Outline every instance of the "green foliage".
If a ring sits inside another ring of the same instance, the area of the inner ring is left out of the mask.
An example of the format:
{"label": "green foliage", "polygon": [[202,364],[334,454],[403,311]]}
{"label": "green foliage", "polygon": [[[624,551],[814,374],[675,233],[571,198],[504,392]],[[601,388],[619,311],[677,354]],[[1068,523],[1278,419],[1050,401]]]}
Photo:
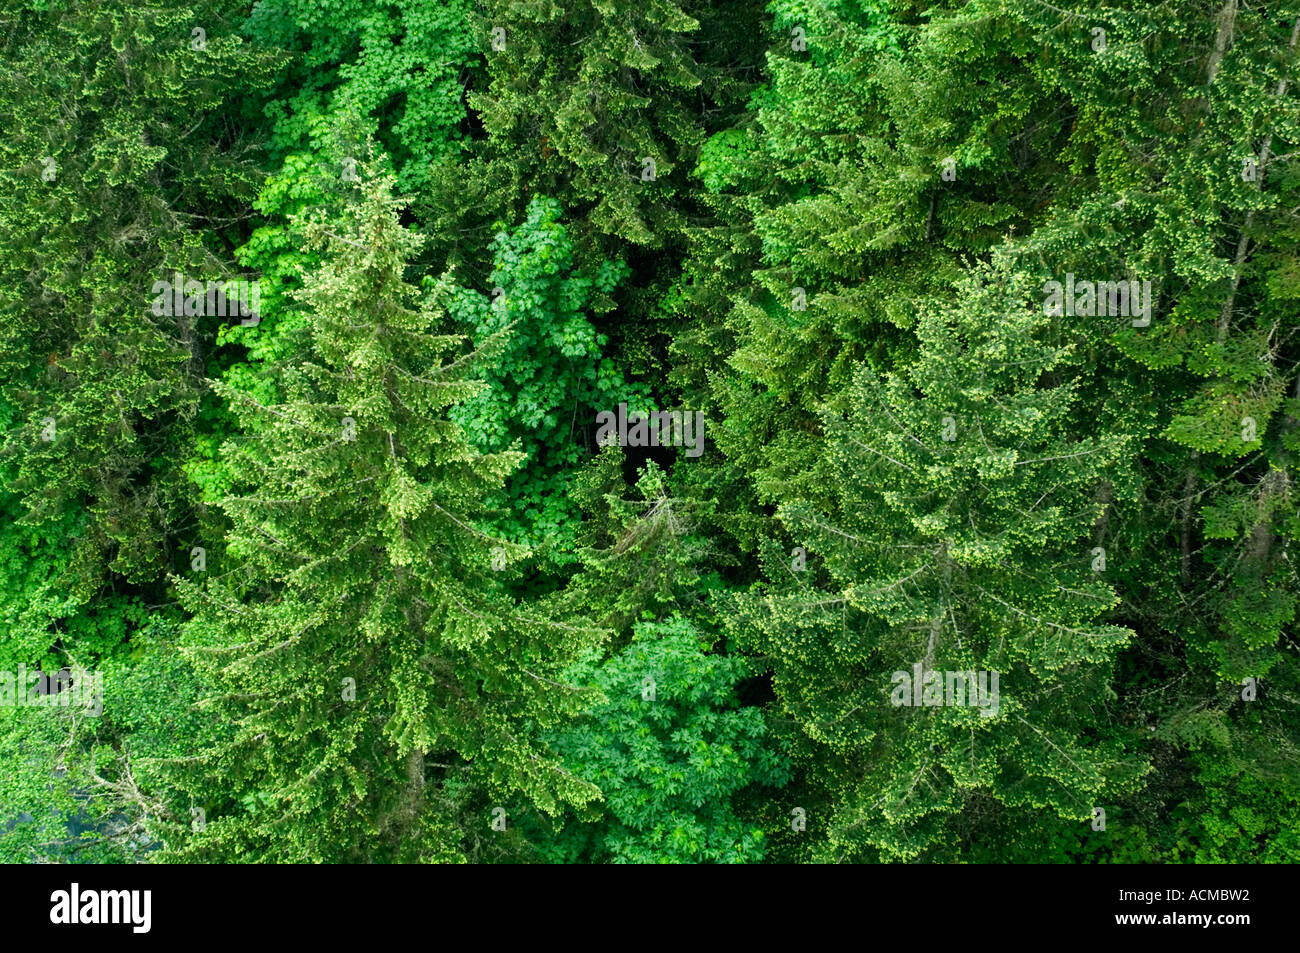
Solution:
{"label": "green foliage", "polygon": [[241,420],[272,417],[231,449],[249,480],[220,503],[232,522],[222,566],[209,566],[206,582],[174,581],[192,619],[185,644],[203,683],[203,704],[232,726],[232,738],[201,751],[169,783],[210,808],[206,827],[167,843],[176,858],[257,861],[427,861],[463,858],[458,817],[478,799],[521,795],[546,813],[596,796],[592,786],[553,766],[530,732],[552,723],[574,704],[554,678],[600,630],[552,624],[538,613],[517,609],[493,582],[489,549],[500,542],[474,528],[485,498],[520,461],[518,453],[477,454],[446,412],[482,388],[467,376],[477,356],[448,357],[458,339],[434,333],[438,314],[412,306],[416,293],[402,275],[420,240],[400,225],[391,180],[366,167],[362,199],[335,222],[315,213],[301,223],[323,262],[294,297],[311,313],[311,347],[272,368],[285,396],[276,406],[261,405],[219,383]]}
{"label": "green foliage", "polygon": [[[217,35],[219,8],[142,11],[128,4],[65,5],[56,13],[27,12],[4,36],[6,68],[0,98],[9,134],[1,148],[5,179],[0,214],[10,251],[3,264],[6,293],[0,313],[0,367],[16,417],[5,436],[11,487],[21,495],[30,521],[57,520],[64,511],[86,503],[93,518],[90,529],[113,570],[131,578],[150,578],[166,567],[161,555],[162,520],[175,511],[177,493],[170,439],[194,410],[197,382],[189,365],[202,333],[184,318],[158,321],[149,312],[151,283],[168,268],[220,269],[219,248],[206,230],[225,202],[247,197],[256,173],[244,158],[248,143],[220,143],[219,114],[235,73],[253,87],[268,73],[268,58],[242,49],[238,37]],[[216,22],[205,50],[190,49],[190,24],[208,15]],[[53,440],[39,437],[45,416],[57,423]]]}
{"label": "green foliage", "polygon": [[1194,759],[1200,791],[1195,799],[1181,807],[1176,827],[1177,839],[1171,862],[1207,864],[1246,863],[1296,863],[1300,856],[1300,792],[1289,780],[1260,777],[1245,766],[1226,763],[1219,752],[1208,752]]}
{"label": "green foliage", "polygon": [[97,684],[98,703],[74,693],[70,704],[47,707],[0,707],[0,754],[8,768],[0,778],[0,858],[9,863],[131,863],[148,861],[159,846],[148,827],[179,812],[157,797],[143,795],[141,787],[152,788],[159,759],[181,756],[220,730],[191,706],[196,699],[194,677],[181,656],[174,651],[174,613],[147,622],[132,638],[133,653],[86,666]]}
{"label": "green foliage", "polygon": [[[1085,817],[1111,785],[1123,790],[1143,773],[1141,765],[1091,712],[1105,695],[1110,659],[1132,634],[1100,620],[1117,598],[1090,568],[1087,539],[1103,510],[1094,495],[1103,481],[1120,497],[1132,492],[1131,439],[1100,423],[1094,436],[1077,437],[1083,387],[1072,345],[1054,338],[1040,307],[1024,304],[1027,285],[1002,262],[963,281],[956,304],[923,312],[918,322],[920,349],[915,363],[880,377],[864,367],[842,405],[825,409],[825,475],[838,490],[835,508],[824,512],[810,501],[786,500],[777,513],[813,563],[801,583],[780,551],[767,555],[775,592],[741,596],[732,622],[742,642],[773,658],[776,693],[798,718],[816,759],[838,801],[824,849],[837,856],[870,849],[885,858],[911,859],[944,837],[944,818],[962,811],[968,792],[979,791],[1014,806],[1050,807],[1062,816]],[[918,662],[927,671],[1000,673],[1002,699],[996,709],[895,707],[890,672],[910,672]],[[859,763],[861,778],[845,787],[843,769]]]}
{"label": "green foliage", "polygon": [[[658,245],[685,225],[680,206],[685,181],[679,169],[685,156],[701,142],[700,123],[688,106],[691,96],[706,93],[714,83],[694,59],[689,40],[701,23],[679,4],[662,0],[645,5],[611,6],[586,0],[566,7],[507,0],[488,2],[483,30],[504,29],[504,49],[487,53],[489,85],[468,99],[490,135],[491,155],[509,167],[512,196],[559,195],[568,207],[583,207],[587,226],[634,243]],[[646,95],[650,87],[663,94]],[[567,189],[556,188],[566,178]]]}
{"label": "green foliage", "polygon": [[[1018,0],[591,0],[562,4],[516,0],[200,0],[167,10],[104,2],[14,0],[0,22],[0,655],[0,673],[86,664],[106,679],[104,713],[0,704],[0,859],[21,862],[586,862],[1274,863],[1300,859],[1297,620],[1300,458],[1300,23],[1293,6],[1202,0],[1134,0],[1120,8]],[[703,413],[707,452],[595,445],[596,414],[619,406]],[[259,280],[259,322],[153,312],[154,282],[172,275]],[[999,674],[997,703],[900,705],[898,681],[937,672]],[[1052,309],[1049,281],[1149,284],[1149,321],[1106,309]]]}
{"label": "green foliage", "polygon": [[255,43],[293,52],[296,56],[264,108],[271,125],[271,149],[286,161],[305,148],[318,155],[339,122],[346,123],[355,145],[374,135],[396,164],[398,186],[403,192],[425,186],[431,166],[459,145],[465,113],[461,72],[475,66],[484,44],[477,30],[472,5],[461,0],[404,2],[364,0],[272,0],[255,4],[244,28]]}
{"label": "green foliage", "polygon": [[519,543],[536,544],[546,540],[561,552],[570,547],[576,513],[567,495],[568,473],[582,456],[581,438],[598,410],[615,408],[621,400],[638,404],[646,389],[629,386],[612,361],[602,355],[608,341],[582,313],[607,311],[613,306],[609,296],[629,271],[621,262],[602,262],[590,275],[574,267],[572,246],[557,202],[539,197],[530,202],[524,221],[514,230],[499,232],[492,246],[495,263],[491,296],[459,287],[447,309],[479,346],[502,337],[494,347],[494,360],[482,370],[486,387],[452,414],[476,446],[488,453],[514,448],[525,454],[525,466],[507,482],[504,499],[496,501],[513,514],[501,530]]}
{"label": "green foliage", "polygon": [[664,474],[653,461],[648,462],[629,499],[623,477],[624,455],[617,446],[602,448],[591,464],[574,479],[573,497],[585,514],[578,541],[578,556],[582,569],[571,581],[563,596],[573,615],[596,619],[622,637],[628,634],[632,623],[638,619],[661,621],[673,613],[690,611],[697,618],[702,608],[698,603],[706,588],[699,569],[705,558],[705,542],[692,527],[693,500],[674,494]]}
{"label": "green foliage", "polygon": [[555,749],[574,773],[599,787],[603,793],[603,810],[595,821],[572,821],[539,850],[552,862],[625,863],[749,863],[762,861],[767,835],[762,825],[736,810],[736,794],[751,784],[780,788],[789,778],[785,759],[767,747],[765,721],[759,708],[736,708],[735,685],[750,672],[744,658],[708,654],[709,646],[689,622],[676,616],[664,622],[637,624],[631,644],[604,662],[594,653],[565,673],[569,682],[594,688],[602,700],[551,740]]}

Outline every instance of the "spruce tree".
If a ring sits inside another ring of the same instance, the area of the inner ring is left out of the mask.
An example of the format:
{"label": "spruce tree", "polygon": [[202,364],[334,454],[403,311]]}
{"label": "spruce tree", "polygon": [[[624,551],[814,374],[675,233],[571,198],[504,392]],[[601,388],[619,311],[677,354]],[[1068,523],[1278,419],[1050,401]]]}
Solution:
{"label": "spruce tree", "polygon": [[367,168],[360,201],[339,218],[310,217],[303,230],[322,255],[320,269],[305,275],[299,299],[310,314],[310,346],[301,358],[271,366],[285,400],[263,407],[243,393],[217,385],[243,420],[262,420],[229,450],[244,468],[244,486],[221,503],[232,523],[222,565],[208,565],[206,581],[177,580],[184,601],[195,613],[187,642],[206,685],[204,703],[228,725],[225,739],[177,764],[178,783],[207,812],[204,829],[172,841],[176,857],[273,861],[448,861],[491,853],[496,807],[515,797],[547,813],[597,794],[550,758],[535,734],[571,707],[577,694],[557,674],[599,636],[591,627],[554,624],[502,597],[494,549],[516,550],[484,532],[483,501],[519,462],[518,453],[479,454],[448,416],[481,387],[469,378],[478,355],[458,352],[457,338],[439,332],[440,317],[427,303],[420,308],[402,274],[420,239],[400,224],[390,179]]}
{"label": "spruce tree", "polygon": [[6,513],[0,547],[30,551],[58,598],[39,585],[16,586],[14,612],[22,618],[23,661],[35,663],[59,638],[98,655],[135,628],[144,607],[132,598],[144,587],[157,596],[189,517],[190,490],[180,469],[202,388],[203,357],[220,322],[192,315],[157,315],[151,310],[152,284],[179,269],[192,277],[228,277],[232,271],[229,239],[259,176],[251,157],[256,140],[235,91],[251,93],[268,81],[275,54],[250,50],[232,33],[226,0],[163,9],[99,0],[90,3],[8,3],[0,32],[0,121],[7,131],[0,144],[0,226],[7,248],[0,260],[0,509]]}
{"label": "spruce tree", "polygon": [[[771,659],[775,692],[800,729],[797,748],[820,818],[809,822],[808,856],[826,859],[911,860],[944,841],[953,818],[982,796],[1025,811],[1045,809],[1084,824],[1104,799],[1131,788],[1145,769],[1105,716],[1113,658],[1133,634],[1104,620],[1116,600],[1090,538],[1111,494],[1127,498],[1133,491],[1134,421],[1122,396],[1098,408],[1085,400],[1077,341],[1053,326],[1036,293],[1038,286],[1001,255],[996,266],[977,270],[958,287],[954,303],[927,308],[918,319],[918,357],[904,367],[882,373],[862,364],[847,395],[824,408],[825,463],[835,507],[789,497],[777,514],[804,551],[803,559],[769,548],[767,591],[742,595],[731,623],[741,643]],[[978,672],[991,703],[973,705],[971,683],[950,676]]]}

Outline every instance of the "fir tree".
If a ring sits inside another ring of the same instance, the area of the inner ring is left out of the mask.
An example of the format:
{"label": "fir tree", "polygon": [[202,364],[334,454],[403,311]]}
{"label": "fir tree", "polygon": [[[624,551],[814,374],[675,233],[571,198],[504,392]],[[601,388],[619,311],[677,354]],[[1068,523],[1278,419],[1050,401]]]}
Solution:
{"label": "fir tree", "polygon": [[534,735],[572,706],[576,695],[556,677],[600,632],[551,622],[505,600],[493,575],[493,548],[510,546],[484,533],[482,502],[520,461],[517,453],[479,454],[448,415],[482,386],[468,379],[476,354],[455,354],[457,339],[436,332],[440,316],[415,301],[402,273],[420,240],[400,224],[390,178],[366,178],[362,198],[341,221],[312,218],[303,228],[323,254],[320,269],[305,276],[299,298],[312,315],[310,353],[272,368],[287,398],[277,406],[260,406],[239,392],[217,385],[243,418],[272,418],[233,449],[248,476],[244,490],[221,503],[233,523],[223,565],[209,565],[206,585],[177,580],[184,602],[196,613],[188,640],[208,691],[204,702],[228,724],[227,738],[181,764],[182,788],[208,807],[206,828],[175,844],[176,856],[215,859],[323,861],[449,861],[489,849],[493,806],[515,796],[545,813],[597,796],[595,790],[557,765]]}
{"label": "fir tree", "polygon": [[[1045,808],[1084,823],[1099,800],[1131,787],[1144,769],[1103,714],[1114,656],[1133,634],[1103,621],[1116,600],[1089,542],[1103,508],[1102,486],[1121,497],[1133,493],[1131,420],[1122,399],[1098,409],[1080,401],[1082,368],[1073,341],[1057,333],[1037,300],[1025,301],[1034,286],[1003,261],[964,280],[952,304],[925,310],[918,321],[918,358],[901,369],[880,374],[864,364],[847,396],[824,410],[827,464],[837,505],[829,511],[801,499],[784,500],[777,515],[808,552],[802,570],[780,551],[769,552],[770,592],[741,596],[732,622],[742,643],[771,658],[776,694],[799,725],[809,781],[828,805],[811,848],[813,857],[909,860],[943,841],[949,820],[978,792],[1017,808]],[[947,673],[998,673],[997,701],[973,707],[967,682],[959,699]],[[943,705],[913,680],[916,666],[952,694]],[[907,673],[911,692],[899,695],[894,672]]]}

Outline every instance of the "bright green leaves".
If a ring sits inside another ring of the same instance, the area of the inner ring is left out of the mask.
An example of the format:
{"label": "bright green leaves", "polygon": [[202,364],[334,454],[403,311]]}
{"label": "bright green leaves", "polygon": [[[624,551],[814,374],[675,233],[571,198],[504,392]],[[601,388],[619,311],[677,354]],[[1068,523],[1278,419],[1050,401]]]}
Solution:
{"label": "bright green leaves", "polygon": [[298,51],[300,55],[266,110],[274,124],[271,144],[277,155],[291,154],[307,147],[319,155],[331,128],[342,120],[355,116],[353,133],[358,143],[371,134],[378,138],[398,169],[398,188],[404,192],[427,186],[430,167],[458,146],[466,113],[462,89],[462,72],[475,66],[483,44],[471,6],[461,2],[374,3],[369,0],[329,0],[325,3],[296,0],[277,0],[256,5],[245,27],[255,40]]}
{"label": "bright green leaves", "polygon": [[561,548],[571,543],[576,512],[566,498],[567,474],[582,456],[584,434],[597,412],[644,396],[644,388],[630,386],[603,353],[607,342],[584,312],[602,313],[613,307],[609,296],[629,272],[624,263],[605,261],[588,273],[575,266],[573,248],[557,202],[539,197],[530,202],[526,217],[518,227],[499,233],[492,247],[495,264],[490,295],[459,288],[449,310],[479,346],[493,346],[495,359],[483,369],[487,386],[454,414],[474,443],[485,451],[500,451],[517,444],[528,457],[524,469],[510,481],[504,503],[512,512],[503,529],[516,540],[539,542],[552,536]]}
{"label": "bright green leaves", "polygon": [[763,859],[765,835],[737,811],[737,794],[749,786],[781,787],[790,777],[786,761],[766,746],[767,729],[760,709],[736,706],[735,684],[750,672],[743,658],[705,654],[708,647],[690,623],[676,616],[662,624],[638,624],[631,645],[602,663],[593,655],[566,673],[570,682],[595,688],[600,701],[551,740],[554,748],[576,774],[599,786],[604,794],[600,821],[571,821],[543,851],[557,861],[643,863],[757,862]]}

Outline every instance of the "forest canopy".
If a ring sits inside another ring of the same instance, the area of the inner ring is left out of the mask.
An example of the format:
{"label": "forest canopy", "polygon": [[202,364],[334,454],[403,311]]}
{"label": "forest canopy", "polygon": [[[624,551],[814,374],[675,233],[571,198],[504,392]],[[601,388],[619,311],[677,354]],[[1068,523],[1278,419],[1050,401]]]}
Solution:
{"label": "forest canopy", "polygon": [[1300,547],[1300,264],[1300,6],[1239,0],[1133,0],[1118,7],[1022,0],[565,0],[204,0],[157,8],[123,0],[4,0],[0,15],[0,568],[0,861],[12,863],[1300,863]]}

